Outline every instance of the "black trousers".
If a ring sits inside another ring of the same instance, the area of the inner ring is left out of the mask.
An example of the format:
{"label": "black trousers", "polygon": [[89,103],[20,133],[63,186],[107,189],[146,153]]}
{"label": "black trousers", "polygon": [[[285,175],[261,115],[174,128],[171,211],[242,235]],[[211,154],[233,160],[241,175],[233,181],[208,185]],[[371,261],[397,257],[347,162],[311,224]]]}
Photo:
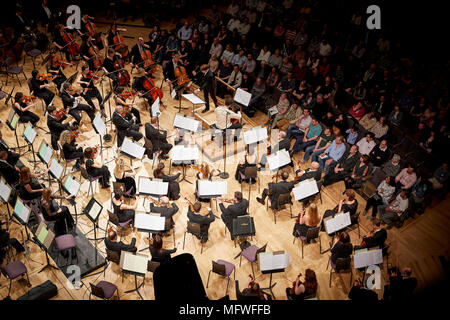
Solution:
{"label": "black trousers", "polygon": [[8,151],[7,162],[13,166],[15,166],[20,157],[19,154],[16,153],[11,151]]}
{"label": "black trousers", "polygon": [[58,143],[60,137],[60,133],[51,133],[51,145],[53,149],[53,150],[57,151],[59,150]]}
{"label": "black trousers", "polygon": [[139,132],[139,126],[135,124],[134,123],[131,127],[126,130],[123,130],[118,132],[117,141],[117,146],[120,147],[121,147],[122,144],[125,137],[133,137],[131,138],[135,141],[139,141],[143,136],[143,134]]}
{"label": "black trousers", "polygon": [[61,212],[58,213],[52,216],[46,216],[45,219],[47,221],[55,221],[55,230],[57,234],[62,235],[60,234],[65,234],[74,227],[74,220],[67,206],[61,206]]}
{"label": "black trousers", "polygon": [[95,108],[92,108],[91,106],[84,104],[78,104],[76,108],[72,108],[69,112],[69,114],[73,116],[77,122],[79,124],[82,118],[81,115],[81,111],[85,111],[88,115],[92,122],[94,120],[95,116]]}
{"label": "black trousers", "polygon": [[68,154],[64,154],[66,160],[67,159],[71,159],[78,158],[80,159],[76,161],[82,164],[86,161],[85,160],[83,150],[80,146],[77,150]]}
{"label": "black trousers", "polygon": [[369,210],[370,207],[372,207],[372,217],[376,217],[377,211],[378,204],[379,205],[383,205],[383,200],[382,202],[381,197],[379,200],[375,199],[375,197],[371,196],[373,197],[368,198],[366,204],[365,209],[366,211]]}
{"label": "black trousers", "polygon": [[137,108],[132,107],[129,112],[130,113],[135,116],[136,120],[136,124],[138,124],[138,126],[141,122],[141,118],[139,110],[135,109]]}
{"label": "black trousers", "polygon": [[24,111],[20,117],[20,122],[25,123],[30,122],[35,127],[40,118],[37,115],[30,111]]}
{"label": "black trousers", "polygon": [[208,110],[210,109],[209,102],[209,97],[210,95],[212,99],[216,108],[217,104],[218,106],[217,100],[215,94],[213,90],[212,91],[208,90],[204,90],[204,96],[206,108],[206,110]]}
{"label": "black trousers", "polygon": [[45,88],[44,89],[40,89],[42,90],[38,93],[36,93],[36,96],[43,99],[46,104],[47,108],[53,100],[53,99],[55,95],[53,92]]}
{"label": "black trousers", "polygon": [[96,88],[92,88],[94,89],[90,89],[86,92],[87,93],[81,96],[85,99],[89,106],[95,110],[96,110],[96,108],[92,100],[94,98],[98,100],[99,106],[101,110],[104,110],[104,107],[102,103],[103,101],[103,99],[98,89]]}

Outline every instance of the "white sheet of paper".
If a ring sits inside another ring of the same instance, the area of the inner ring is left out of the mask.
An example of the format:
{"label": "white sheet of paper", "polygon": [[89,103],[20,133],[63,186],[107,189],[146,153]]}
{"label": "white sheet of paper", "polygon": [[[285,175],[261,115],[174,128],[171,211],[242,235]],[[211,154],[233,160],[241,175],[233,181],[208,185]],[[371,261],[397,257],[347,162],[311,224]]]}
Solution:
{"label": "white sheet of paper", "polygon": [[173,121],[173,126],[179,128],[194,132],[197,132],[199,125],[200,122],[196,120],[189,117],[185,117],[185,116],[179,114],[175,114],[174,123]]}
{"label": "white sheet of paper", "polygon": [[100,112],[96,113],[95,117],[92,123],[99,135],[103,136],[107,133],[107,129],[106,125],[103,120],[100,113],[98,113]]}
{"label": "white sheet of paper", "polygon": [[338,231],[343,229],[348,226],[351,225],[350,213],[349,212],[345,212],[345,213],[338,214],[333,217],[335,218],[331,218],[324,221],[325,228],[328,234],[334,233]]}
{"label": "white sheet of paper", "polygon": [[168,189],[168,182],[154,181],[147,177],[144,177],[140,176],[138,182],[138,193],[141,194],[148,194],[163,195],[167,195]]}
{"label": "white sheet of paper", "polygon": [[227,181],[215,181],[203,180],[199,180],[198,182],[198,186],[199,196],[203,196],[224,195],[227,194]]}
{"label": "white sheet of paper", "polygon": [[367,267],[366,266],[381,264],[383,262],[382,249],[378,249],[376,250],[370,250],[362,252],[359,253],[355,252],[354,257],[354,265],[355,269]]}
{"label": "white sheet of paper", "polygon": [[41,145],[39,152],[40,157],[48,164],[52,155],[52,151],[51,147],[46,144],[44,141]]}
{"label": "white sheet of paper", "polygon": [[274,114],[278,114],[278,110],[276,105],[268,109],[269,112],[271,116],[276,115]]}
{"label": "white sheet of paper", "polygon": [[157,116],[158,118],[161,114],[159,107],[160,103],[160,99],[158,96],[157,98],[154,102],[151,107],[151,110],[152,116]]}
{"label": "white sheet of paper", "polygon": [[3,201],[6,202],[8,201],[11,193],[11,187],[7,185],[5,181],[2,178],[0,181],[0,196]]}
{"label": "white sheet of paper", "polygon": [[289,262],[290,258],[289,253],[279,254],[274,255],[272,252],[268,252],[264,253],[260,253],[258,258],[259,262],[260,270],[262,271],[266,271],[282,269],[286,268],[289,264]]}
{"label": "white sheet of paper", "polygon": [[33,143],[35,138],[37,134],[37,132],[32,128],[30,124],[29,123],[24,132],[24,136],[29,143]]}
{"label": "white sheet of paper", "polygon": [[248,92],[239,88],[236,91],[234,98],[234,101],[241,104],[245,106],[248,106],[251,99],[252,94]]}
{"label": "white sheet of paper", "polygon": [[123,143],[121,147],[121,151],[137,159],[142,159],[143,156],[145,151],[145,148],[137,144],[132,142],[132,140],[126,137],[123,142]]}
{"label": "white sheet of paper", "polygon": [[56,178],[56,179],[60,179],[63,171],[63,166],[60,164],[58,162],[54,157],[51,162],[49,167],[50,171]]}
{"label": "white sheet of paper", "polygon": [[80,187],[80,183],[74,179],[73,178],[72,176],[68,176],[66,180],[64,185],[65,189],[69,192],[70,195],[76,196],[78,193]]}
{"label": "white sheet of paper", "polygon": [[18,218],[25,223],[29,223],[28,222],[30,216],[31,210],[28,206],[24,205],[24,204],[20,198],[17,198],[15,206],[13,211],[14,213]]}
{"label": "white sheet of paper", "polygon": [[147,271],[148,260],[147,256],[135,255],[129,252],[122,251],[121,254],[122,255],[120,261],[121,261],[120,266],[123,270],[137,273],[141,274],[145,274]]}
{"label": "white sheet of paper", "polygon": [[138,229],[157,231],[163,231],[165,228],[165,217],[160,217],[154,216],[147,214],[135,214],[134,227]]}
{"label": "white sheet of paper", "polygon": [[317,183],[314,179],[301,181],[293,190],[295,200],[301,200],[305,198],[315,194],[319,192],[317,185]]}
{"label": "white sheet of paper", "polygon": [[171,153],[172,151],[171,160],[172,162],[183,161],[190,161],[194,160],[195,161],[199,159],[199,150],[197,146],[191,147],[186,147],[181,145],[177,145],[172,148]]}
{"label": "white sheet of paper", "polygon": [[291,163],[291,158],[287,150],[283,149],[279,150],[274,154],[267,157],[267,162],[271,171],[274,171],[281,167]]}
{"label": "white sheet of paper", "polygon": [[192,94],[182,94],[182,98],[183,97],[193,104],[195,105],[204,104],[206,103],[194,94],[190,93]]}
{"label": "white sheet of paper", "polygon": [[243,133],[245,143],[247,144],[251,144],[256,143],[260,141],[262,141],[268,138],[267,128],[266,127],[260,128],[262,127],[256,127],[249,130],[248,130]]}
{"label": "white sheet of paper", "polygon": [[96,221],[101,212],[102,208],[98,203],[94,201],[92,206],[88,213],[93,220],[94,221]]}

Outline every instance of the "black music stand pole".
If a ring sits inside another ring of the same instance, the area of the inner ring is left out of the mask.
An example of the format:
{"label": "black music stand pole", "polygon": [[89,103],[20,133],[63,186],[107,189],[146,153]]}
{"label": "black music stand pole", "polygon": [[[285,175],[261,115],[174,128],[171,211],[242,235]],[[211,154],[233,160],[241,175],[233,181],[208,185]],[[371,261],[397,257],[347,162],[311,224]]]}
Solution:
{"label": "black music stand pole", "polygon": [[60,270],[59,268],[54,266],[51,263],[50,265],[50,261],[48,256],[48,252],[46,248],[44,246],[43,249],[45,251],[46,259],[46,265],[44,265],[44,267],[39,271],[37,272],[40,273],[46,269],[47,268],[52,268],[56,270]]}
{"label": "black music stand pole", "polygon": [[[221,173],[220,171],[219,177],[222,179],[228,179],[229,175],[226,171],[226,167],[227,149],[227,127],[225,130],[225,139],[224,156],[224,169]],[[228,113],[227,111],[226,118],[226,124],[227,126],[228,118]],[[223,140],[222,142],[222,147],[223,145]],[[222,136],[223,138],[223,135]]]}

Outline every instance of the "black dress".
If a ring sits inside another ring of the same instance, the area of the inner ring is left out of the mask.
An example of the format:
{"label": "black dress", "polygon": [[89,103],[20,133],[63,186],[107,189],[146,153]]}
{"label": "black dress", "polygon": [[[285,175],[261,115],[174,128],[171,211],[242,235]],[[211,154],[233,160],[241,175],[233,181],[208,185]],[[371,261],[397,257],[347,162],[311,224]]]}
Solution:
{"label": "black dress", "polygon": [[337,242],[333,247],[331,250],[331,260],[333,264],[336,264],[337,259],[340,258],[349,258],[353,251],[353,247],[351,243],[343,244],[339,242]]}
{"label": "black dress", "polygon": [[176,249],[169,250],[163,249],[160,251],[158,252],[150,243],[149,249],[152,257],[151,260],[152,261],[161,263],[161,264],[166,262],[171,259],[171,254],[177,251],[176,250]]}
{"label": "black dress", "polygon": [[[355,220],[356,211],[358,207],[358,202],[355,198],[353,204],[343,204],[341,210],[343,213],[348,212],[350,213],[350,216],[352,224],[356,222]],[[323,219],[324,219],[330,216],[334,217],[334,215],[339,212],[338,211],[339,205],[338,205],[332,210],[326,210],[324,214]],[[325,231],[324,223],[322,219],[321,231]]]}
{"label": "black dress", "polygon": [[132,220],[134,220],[135,215],[135,211],[130,209],[123,209],[125,210],[120,209],[120,206],[123,204],[117,205],[113,202],[112,202],[114,213],[115,214],[116,214],[119,220],[119,222],[125,222],[131,219]]}
{"label": "black dress", "polygon": [[[67,206],[59,206],[55,200],[51,200],[50,202],[42,201],[41,205],[41,209],[43,214],[44,219],[47,221],[55,221],[55,230],[57,235],[66,234],[68,230],[73,229],[74,225],[74,221]],[[56,213],[60,207],[62,212]]]}
{"label": "black dress", "polygon": [[[175,174],[177,175],[169,176],[164,174],[163,173],[161,177],[158,177],[164,181],[162,182],[167,182],[169,183],[168,190],[168,196],[170,200],[175,200],[179,199],[180,195],[179,196],[180,191],[180,187],[178,182],[176,181],[180,175],[180,173]],[[156,177],[155,173],[156,169],[153,173],[154,177]]]}
{"label": "black dress", "polygon": [[99,168],[93,167],[94,161],[90,159],[86,161],[86,170],[90,177],[94,177],[101,176],[100,180],[102,184],[102,186],[106,186],[108,183],[110,179],[110,173],[107,167],[106,166],[102,166],[102,168]]}
{"label": "black dress", "polygon": [[19,195],[21,199],[25,200],[29,200],[40,199],[42,196],[42,192],[38,192],[32,193],[28,191],[25,187],[26,185],[30,185],[31,189],[35,190],[39,189],[43,189],[44,187],[37,182],[33,177],[29,182],[20,181],[19,186]]}
{"label": "black dress", "polygon": [[[19,117],[19,121],[22,123],[26,123],[30,122],[35,127],[40,118],[37,115],[30,111],[23,111],[19,110],[13,103],[13,108]],[[24,102],[22,102],[18,104],[20,104],[21,108],[26,108],[27,106],[28,105]]]}
{"label": "black dress", "polygon": [[297,221],[296,224],[294,226],[293,235],[296,237],[300,236],[305,237],[306,237],[307,233],[310,228],[314,228],[316,226],[309,226],[306,224],[299,224]]}
{"label": "black dress", "polygon": [[125,192],[127,192],[131,189],[130,195],[135,195],[136,193],[136,183],[134,178],[132,177],[125,177],[125,173],[123,173],[121,178],[120,179],[116,176],[115,178],[117,183],[124,183],[125,185]]}

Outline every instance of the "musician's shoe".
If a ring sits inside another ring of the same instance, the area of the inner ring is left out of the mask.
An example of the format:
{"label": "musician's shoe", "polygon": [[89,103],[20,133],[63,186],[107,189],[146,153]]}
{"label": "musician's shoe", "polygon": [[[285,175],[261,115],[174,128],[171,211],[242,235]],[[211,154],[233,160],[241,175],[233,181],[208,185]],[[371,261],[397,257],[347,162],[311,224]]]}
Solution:
{"label": "musician's shoe", "polygon": [[203,113],[205,113],[209,111],[210,109],[209,108],[205,108],[202,112]]}
{"label": "musician's shoe", "polygon": [[206,243],[208,240],[208,238],[201,238],[201,243]]}
{"label": "musician's shoe", "polygon": [[265,205],[265,200],[264,202],[261,198],[257,197],[256,196],[256,200],[263,205]]}

